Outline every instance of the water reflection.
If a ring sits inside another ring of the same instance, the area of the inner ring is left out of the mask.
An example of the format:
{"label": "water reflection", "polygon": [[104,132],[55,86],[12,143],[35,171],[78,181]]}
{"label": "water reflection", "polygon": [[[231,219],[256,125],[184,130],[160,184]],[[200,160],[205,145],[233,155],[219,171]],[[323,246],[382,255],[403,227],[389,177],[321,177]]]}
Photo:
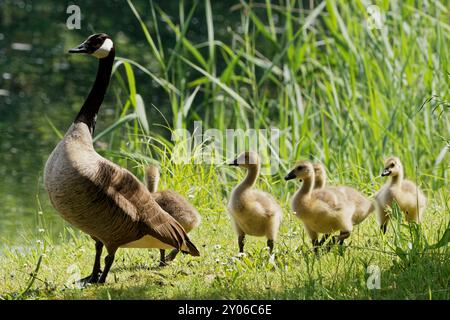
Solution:
{"label": "water reflection", "polygon": [[[85,39],[87,35],[96,32],[107,32],[114,38],[120,56],[129,57],[148,67],[152,65],[153,59],[140,27],[125,1],[77,1],[69,3],[80,6],[82,14],[82,30],[67,30],[65,24],[67,18],[65,1],[57,3],[49,0],[34,1],[0,0],[0,209],[0,240],[19,245],[23,242],[23,237],[35,234],[38,228],[36,224],[37,196],[41,200],[46,221],[54,234],[61,232],[63,222],[50,205],[43,187],[42,172],[46,159],[58,140],[50,125],[49,120],[63,133],[67,129],[86,95],[94,78],[97,65],[95,60],[82,57],[73,57],[66,54],[67,49]],[[153,104],[163,111],[170,106],[162,90],[153,88],[151,81],[144,75],[136,72],[139,93],[143,96],[147,109]],[[102,120],[97,124],[97,133],[109,125],[114,114],[114,92],[121,87],[114,80],[101,111]],[[204,10],[201,0],[188,35],[193,41],[206,40]],[[178,1],[153,1],[177,21],[178,12]],[[149,26],[151,19],[149,1],[132,1]],[[161,28],[164,46],[172,47],[176,40],[168,28]],[[213,5],[216,12],[226,12],[234,1],[224,1]],[[156,110],[146,110],[150,115],[152,124],[165,122]],[[217,35],[224,34],[228,23],[218,22],[224,24],[224,29],[216,28]],[[215,15],[215,19],[224,20],[223,15]]]}

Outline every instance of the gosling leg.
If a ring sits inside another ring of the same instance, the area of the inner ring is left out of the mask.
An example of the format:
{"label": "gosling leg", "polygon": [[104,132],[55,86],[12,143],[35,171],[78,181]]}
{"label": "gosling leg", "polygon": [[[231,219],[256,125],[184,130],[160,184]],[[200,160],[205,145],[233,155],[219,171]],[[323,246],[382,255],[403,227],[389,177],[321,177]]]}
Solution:
{"label": "gosling leg", "polygon": [[239,234],[238,239],[239,252],[242,253],[244,252],[244,247],[245,235],[240,235]]}
{"label": "gosling leg", "polygon": [[380,226],[380,230],[381,230],[383,234],[386,234],[387,228],[387,223],[388,225],[387,221]]}
{"label": "gosling leg", "polygon": [[76,282],[82,286],[84,286],[90,283],[97,283],[99,280],[100,274],[102,273],[101,268],[101,263],[100,261],[103,248],[103,244],[101,241],[94,239],[96,241],[95,244],[96,253],[95,255],[95,259],[92,272],[90,275]]}
{"label": "gosling leg", "polygon": [[349,231],[341,231],[339,235],[334,237],[334,243],[337,242],[341,245],[343,244],[345,239],[346,239],[350,236],[351,232]]}
{"label": "gosling leg", "polygon": [[274,240],[272,239],[268,239],[267,241],[267,245],[269,248],[269,253],[272,253],[274,246]]}
{"label": "gosling leg", "polygon": [[318,254],[318,250],[320,245],[320,241],[316,238],[314,239],[312,239],[312,243],[313,249],[315,254]]}
{"label": "gosling leg", "polygon": [[[331,234],[324,234],[322,238],[319,243],[319,247],[320,246],[324,245],[326,241],[330,238]],[[327,244],[326,249],[327,253],[328,252],[331,250],[331,246],[333,243],[334,237],[331,242]]]}

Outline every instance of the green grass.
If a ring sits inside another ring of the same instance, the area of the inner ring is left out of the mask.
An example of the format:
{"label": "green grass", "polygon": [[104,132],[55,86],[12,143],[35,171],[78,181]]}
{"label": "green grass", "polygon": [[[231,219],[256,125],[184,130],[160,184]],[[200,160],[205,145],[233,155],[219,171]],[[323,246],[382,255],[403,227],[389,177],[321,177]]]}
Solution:
{"label": "green grass", "polygon": [[[375,2],[387,14],[383,30],[369,30],[363,25],[368,13],[362,2],[324,1],[312,10],[304,10],[299,1],[261,2],[257,4],[241,0],[229,12],[240,17],[240,26],[230,26],[229,40],[215,35],[214,2],[205,0],[203,6],[186,6],[180,1],[179,16],[169,15],[151,1],[146,8],[135,8],[130,0],[130,13],[135,15],[143,30],[149,50],[140,57],[118,58],[110,91],[117,95],[116,122],[97,134],[99,152],[142,177],[145,164],[156,160],[164,168],[161,188],[170,187],[189,197],[202,214],[203,221],[200,227],[192,232],[192,238],[201,251],[201,258],[182,256],[164,269],[157,268],[157,250],[120,250],[106,285],[90,287],[82,290],[63,288],[69,276],[66,269],[76,263],[84,275],[90,272],[94,248],[88,238],[68,228],[57,240],[42,233],[40,246],[32,239],[25,253],[6,248],[1,256],[0,296],[4,298],[228,298],[387,299],[449,299],[450,257],[448,246],[450,211],[448,148],[450,125],[446,111],[449,106],[449,2],[403,1],[397,4],[386,1]],[[325,164],[332,184],[349,184],[371,197],[385,181],[379,177],[383,158],[392,154],[399,156],[404,165],[407,177],[417,182],[428,196],[429,203],[424,222],[420,227],[404,225],[398,219],[385,237],[380,234],[374,216],[370,216],[352,235],[343,253],[334,248],[330,253],[315,257],[300,222],[290,213],[289,200],[298,185],[281,180],[295,160],[303,158],[319,160]],[[219,165],[193,164],[177,165],[170,159],[175,147],[168,138],[172,129],[192,128],[193,121],[203,120],[203,128],[263,129],[273,127],[280,129],[279,154],[281,165],[278,173],[260,178],[257,186],[274,194],[285,210],[274,263],[270,263],[263,239],[248,237],[246,257],[236,258],[237,244],[226,210],[227,195],[244,173]],[[134,76],[137,70],[147,75],[166,96],[165,103],[154,107],[151,101],[144,101],[138,93],[149,88],[148,83],[137,83]],[[203,42],[195,43],[188,38],[193,14],[205,14],[207,35]],[[381,290],[367,290],[366,267],[377,264],[381,271]],[[159,30],[163,28],[171,29],[177,42],[170,48],[162,41]],[[155,124],[147,115],[151,107],[161,110],[167,122]],[[41,255],[42,259],[35,277],[31,276]],[[42,216],[55,214],[49,207]],[[160,133],[161,126],[167,129],[165,135]]]}
{"label": "green grass", "polygon": [[[448,240],[442,239],[450,220],[449,209],[450,199],[448,194],[437,193],[420,228],[402,223],[401,219],[394,219],[386,236],[381,235],[373,214],[364,223],[356,228],[344,250],[333,248],[331,252],[316,257],[299,221],[290,211],[286,201],[282,201],[284,209],[284,218],[276,247],[274,263],[270,262],[264,238],[247,237],[245,257],[237,256],[237,240],[226,212],[225,196],[230,190],[233,181],[242,177],[241,172],[226,167],[176,166],[167,161],[163,176],[162,188],[174,188],[189,198],[202,214],[202,224],[191,232],[191,238],[201,251],[201,257],[180,256],[166,268],[158,268],[159,251],[155,250],[133,249],[120,249],[106,284],[93,286],[82,290],[69,288],[73,265],[80,269],[81,275],[87,275],[91,270],[94,254],[93,242],[86,236],[68,227],[59,239],[49,239],[44,232],[40,238],[41,245],[30,243],[30,251],[23,253],[10,249],[0,258],[2,267],[0,274],[2,298],[71,299],[139,299],[143,298],[166,299],[187,298],[250,299],[450,299],[448,284],[450,273]],[[369,265],[379,266],[381,273],[381,290],[369,290],[366,285],[368,275],[366,271]],[[284,193],[286,189],[279,180],[276,189],[278,199],[289,198],[291,193]],[[27,288],[40,256],[42,261],[33,284],[23,295],[19,296]],[[222,178],[217,171],[228,177],[230,183],[217,190]],[[267,181],[263,178],[257,186],[269,190]],[[432,247],[442,238],[440,246]],[[51,213],[44,212],[40,219]]]}

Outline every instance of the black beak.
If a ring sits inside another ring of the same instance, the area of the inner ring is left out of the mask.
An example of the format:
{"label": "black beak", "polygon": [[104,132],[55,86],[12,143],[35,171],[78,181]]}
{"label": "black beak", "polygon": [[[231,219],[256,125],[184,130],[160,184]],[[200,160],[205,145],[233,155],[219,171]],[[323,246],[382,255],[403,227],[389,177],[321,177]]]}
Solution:
{"label": "black beak", "polygon": [[388,176],[392,173],[391,172],[388,168],[385,168],[381,174],[381,176],[385,177],[383,176]]}
{"label": "black beak", "polygon": [[229,163],[230,166],[238,166],[238,163],[236,158],[232,163]]}
{"label": "black beak", "polygon": [[84,41],[83,43],[76,47],[69,50],[68,52],[71,53],[88,53],[88,50],[87,45]]}
{"label": "black beak", "polygon": [[287,174],[284,178],[286,181],[296,178],[296,176],[292,170],[291,172]]}

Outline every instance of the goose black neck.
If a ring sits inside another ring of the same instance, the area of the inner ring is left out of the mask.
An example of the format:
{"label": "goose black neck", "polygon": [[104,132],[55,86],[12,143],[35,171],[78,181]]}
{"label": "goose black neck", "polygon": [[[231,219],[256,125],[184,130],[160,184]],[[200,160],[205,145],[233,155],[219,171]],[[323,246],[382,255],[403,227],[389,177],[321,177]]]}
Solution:
{"label": "goose black neck", "polygon": [[97,115],[101,105],[104,99],[105,94],[109,84],[113,64],[115,55],[115,51],[113,46],[108,56],[99,60],[98,70],[95,81],[93,85],[89,94],[75,119],[74,123],[82,122],[86,124],[90,130],[91,136],[94,133]]}

